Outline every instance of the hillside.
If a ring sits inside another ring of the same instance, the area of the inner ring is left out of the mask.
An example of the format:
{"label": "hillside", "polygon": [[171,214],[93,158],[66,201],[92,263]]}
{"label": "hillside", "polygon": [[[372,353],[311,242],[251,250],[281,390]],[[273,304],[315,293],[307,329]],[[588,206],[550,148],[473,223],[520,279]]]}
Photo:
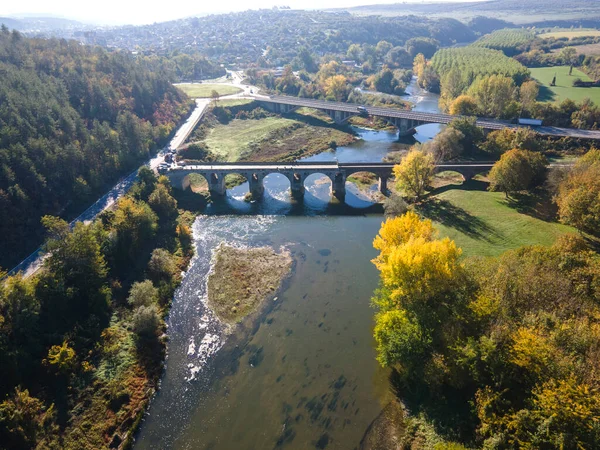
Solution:
{"label": "hillside", "polygon": [[594,0],[551,0],[547,1],[541,0],[495,0],[491,1],[413,4],[409,3],[403,3],[361,6],[343,9],[357,15],[369,15],[374,14],[386,16],[399,16],[412,14],[421,16],[436,17],[449,17],[467,21],[478,16],[485,16],[505,20],[519,24],[558,20],[600,19],[600,4]]}
{"label": "hillside", "polygon": [[8,267],[40,244],[42,231],[40,220],[46,214],[60,215],[67,218],[79,211],[122,175],[131,171],[155,149],[164,144],[172,130],[189,109],[189,102],[185,95],[172,86],[166,72],[155,66],[152,72],[145,67],[144,62],[124,53],[83,46],[74,41],[29,39],[3,28],[0,34],[0,165],[0,266]]}
{"label": "hillside", "polygon": [[257,63],[262,66],[269,65],[278,66],[291,63],[304,46],[319,55],[330,53],[345,54],[350,44],[356,43],[376,45],[382,39],[396,46],[402,46],[411,38],[423,36],[437,39],[443,45],[476,40],[473,32],[464,24],[452,19],[431,20],[427,18],[404,17],[400,18],[356,17],[346,13],[325,13],[321,11],[272,10],[258,10],[231,14],[189,18],[137,27],[129,26],[97,31],[78,38],[89,44],[107,45],[130,50],[140,49],[161,54],[168,54],[176,50],[197,51],[213,60],[226,64]]}

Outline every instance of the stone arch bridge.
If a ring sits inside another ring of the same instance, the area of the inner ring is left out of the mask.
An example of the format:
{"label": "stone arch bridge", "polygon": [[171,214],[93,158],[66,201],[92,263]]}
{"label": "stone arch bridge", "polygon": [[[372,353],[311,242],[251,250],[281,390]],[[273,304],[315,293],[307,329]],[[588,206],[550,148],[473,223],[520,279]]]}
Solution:
{"label": "stone arch bridge", "polygon": [[[250,192],[255,199],[262,196],[264,192],[263,180],[268,175],[274,173],[281,174],[289,178],[292,196],[297,199],[303,198],[305,190],[304,183],[307,177],[313,174],[321,174],[331,179],[331,194],[343,202],[346,192],[346,180],[350,175],[360,172],[368,172],[374,174],[378,179],[379,189],[384,195],[387,191],[387,181],[392,175],[394,164],[388,163],[347,163],[329,162],[259,163],[253,162],[243,163],[237,162],[179,166],[168,169],[165,173],[174,187],[185,190],[190,186],[189,174],[199,174],[207,180],[211,196],[223,196],[226,192],[225,177],[230,174],[239,174],[248,180]],[[467,181],[479,173],[488,171],[494,163],[485,162],[469,163],[460,162],[436,165],[436,172],[453,171],[460,173]]]}

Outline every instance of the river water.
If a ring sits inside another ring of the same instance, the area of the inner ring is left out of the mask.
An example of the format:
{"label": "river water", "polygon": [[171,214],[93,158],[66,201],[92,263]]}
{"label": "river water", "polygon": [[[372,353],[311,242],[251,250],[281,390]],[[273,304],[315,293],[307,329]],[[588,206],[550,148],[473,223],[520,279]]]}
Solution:
{"label": "river water", "polygon": [[[289,182],[285,177],[274,174],[265,178],[265,196],[261,201],[249,204],[242,200],[248,185],[241,185],[228,191],[225,200],[209,205],[193,224],[197,254],[176,293],[168,323],[169,330],[168,359],[160,390],[153,401],[135,444],[136,449],[345,449],[359,448],[364,433],[393,395],[389,390],[388,375],[376,362],[372,335],[373,317],[370,298],[379,281],[377,271],[370,261],[376,254],[371,244],[383,218],[368,196],[349,183],[345,204],[329,198],[330,183],[317,175],[307,179],[304,202],[296,203],[288,196]],[[206,307],[206,280],[214,250],[222,243],[237,246],[269,246],[275,249],[286,248],[293,254],[294,266],[277,297],[228,335]],[[389,152],[401,148],[394,133],[358,130],[361,142],[316,156],[311,160],[380,161]],[[437,111],[437,98],[411,85],[412,98],[418,110]],[[439,130],[438,125],[419,127],[418,140],[427,140]]]}

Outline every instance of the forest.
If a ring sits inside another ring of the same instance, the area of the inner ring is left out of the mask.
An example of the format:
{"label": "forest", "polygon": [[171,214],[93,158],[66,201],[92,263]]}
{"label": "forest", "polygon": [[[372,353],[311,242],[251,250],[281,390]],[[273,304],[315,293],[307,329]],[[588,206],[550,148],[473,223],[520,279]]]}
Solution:
{"label": "forest", "polygon": [[19,275],[5,278],[0,286],[0,399],[0,441],[3,449],[53,449],[112,448],[131,444],[132,435],[158,382],[165,353],[165,317],[181,273],[193,253],[191,231],[178,210],[168,180],[158,178],[146,167],[140,169],[138,181],[127,196],[120,199],[115,208],[87,226],[79,222],[72,230],[64,220],[51,216],[43,216],[46,240],[43,248],[48,254],[41,271],[27,279]]}
{"label": "forest", "polygon": [[32,39],[3,27],[0,33],[0,154],[0,266],[9,267],[38,246],[43,233],[40,217],[49,214],[70,218],[100,195],[119,177],[132,171],[154,151],[164,145],[175,127],[188,112],[192,104],[184,94],[172,86],[168,72],[155,63],[151,70],[148,63],[123,52],[112,52],[96,47],[83,46],[74,41]]}

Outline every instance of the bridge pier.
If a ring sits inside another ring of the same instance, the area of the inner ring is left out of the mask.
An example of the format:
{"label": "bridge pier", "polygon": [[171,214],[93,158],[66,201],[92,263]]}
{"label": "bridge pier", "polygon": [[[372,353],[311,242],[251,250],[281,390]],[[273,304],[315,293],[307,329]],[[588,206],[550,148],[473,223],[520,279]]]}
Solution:
{"label": "bridge pier", "polygon": [[262,177],[255,173],[251,173],[247,178],[249,183],[249,191],[253,199],[258,199],[262,197],[264,193],[263,177]]}
{"label": "bridge pier", "polygon": [[381,176],[379,178],[378,185],[379,191],[386,196],[388,188],[387,187],[388,177]]}
{"label": "bridge pier", "polygon": [[225,177],[215,173],[211,173],[208,178],[208,182],[209,190],[211,196],[223,196],[226,194]]}
{"label": "bridge pier", "polygon": [[336,198],[341,202],[345,201],[346,191],[346,186],[345,188],[346,180],[346,175],[341,172],[336,172],[333,178],[331,187],[332,191],[332,195]]}
{"label": "bridge pier", "polygon": [[337,125],[341,125],[345,123],[351,117],[356,114],[349,113],[351,112],[336,110],[325,110],[325,111],[329,116]]}
{"label": "bridge pier", "polygon": [[305,193],[304,180],[301,174],[297,173],[292,173],[290,177],[291,194],[292,198],[299,200],[303,198]]}

